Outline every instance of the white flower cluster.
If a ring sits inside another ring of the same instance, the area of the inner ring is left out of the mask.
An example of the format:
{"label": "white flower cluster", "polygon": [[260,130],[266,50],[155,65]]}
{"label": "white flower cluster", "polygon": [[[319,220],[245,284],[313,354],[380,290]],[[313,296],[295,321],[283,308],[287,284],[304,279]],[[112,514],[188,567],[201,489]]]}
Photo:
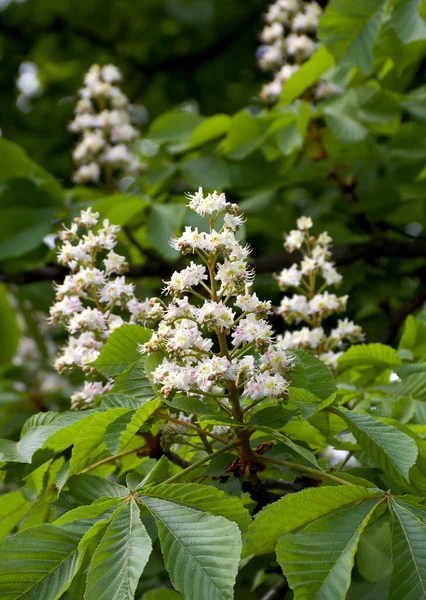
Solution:
{"label": "white flower cluster", "polygon": [[[56,286],[56,301],[50,309],[50,323],[63,323],[70,334],[67,344],[55,361],[56,369],[61,372],[77,367],[90,374],[93,370],[90,365],[98,356],[105,341],[114,330],[124,323],[135,323],[150,327],[154,326],[162,318],[163,308],[158,300],[152,299],[139,302],[134,295],[134,285],[126,282],[125,277],[121,274],[128,268],[125,259],[114,251],[117,241],[116,235],[120,228],[104,220],[102,225],[95,232],[91,229],[98,225],[99,214],[94,212],[89,208],[76,217],[70,228],[64,227],[59,235],[63,243],[58,252],[58,262],[70,268],[71,273],[66,276],[62,284]],[[72,395],[72,408],[86,408],[93,405],[97,397],[109,391],[112,382],[86,381],[83,390]]]}
{"label": "white flower cluster", "polygon": [[121,81],[121,74],[117,67],[110,65],[101,66],[94,64],[85,76],[83,88],[78,91],[80,97],[75,110],[76,116],[69,126],[69,131],[82,136],[73,152],[73,159],[78,168],[75,172],[73,178],[75,183],[84,184],[91,182],[98,183],[104,178],[105,183],[109,185],[113,175],[120,175],[136,173],[143,167],[140,161],[128,146],[139,137],[139,132],[131,125],[129,111],[129,102],[127,98],[116,84]]}
{"label": "white flower cluster", "polygon": [[285,235],[284,248],[290,252],[298,249],[302,254],[302,261],[284,270],[276,277],[281,290],[293,289],[297,293],[284,297],[277,311],[288,324],[306,323],[304,327],[293,332],[287,331],[279,340],[280,347],[284,349],[300,348],[309,350],[315,353],[331,368],[336,368],[338,359],[345,345],[362,341],[364,336],[360,327],[347,319],[337,321],[338,325],[327,334],[322,326],[324,319],[336,313],[345,312],[348,297],[330,293],[326,290],[327,286],[341,284],[342,278],[331,259],[332,238],[325,231],[316,238],[311,235],[312,219],[308,217],[300,217],[297,222],[298,229]]}
{"label": "white flower cluster", "polygon": [[[315,48],[315,36],[322,11],[321,7],[313,0],[309,1],[301,0],[276,0],[269,8],[265,16],[266,25],[260,35],[261,45],[258,50],[258,64],[262,70],[275,73],[273,80],[263,86],[260,95],[263,100],[270,102],[275,102],[279,96],[283,85],[313,53]],[[315,89],[315,97],[320,100],[342,92],[339,87],[331,83],[320,81]]]}
{"label": "white flower cluster", "polygon": [[203,264],[192,263],[181,271],[174,273],[164,289],[172,298],[158,328],[148,343],[140,347],[143,353],[163,352],[165,356],[161,363],[151,374],[153,384],[160,387],[160,393],[170,398],[177,392],[190,396],[213,397],[227,410],[232,411],[239,399],[257,401],[267,398],[284,399],[289,383],[284,376],[292,369],[293,357],[274,344],[271,327],[265,318],[271,311],[271,302],[260,300],[252,290],[253,273],[246,262],[250,250],[239,243],[236,233],[243,220],[239,214],[237,205],[227,202],[224,194],[213,193],[205,196],[201,187],[198,192],[189,196],[189,207],[199,215],[209,217],[210,232],[201,232],[196,228],[187,227],[181,236],[171,240],[171,246],[185,254],[190,253],[198,256]]}

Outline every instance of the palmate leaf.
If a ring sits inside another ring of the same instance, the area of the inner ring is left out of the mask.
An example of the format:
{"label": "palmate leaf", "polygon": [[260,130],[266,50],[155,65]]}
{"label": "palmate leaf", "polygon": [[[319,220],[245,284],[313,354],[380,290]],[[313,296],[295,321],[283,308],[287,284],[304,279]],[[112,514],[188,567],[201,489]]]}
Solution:
{"label": "palmate leaf", "polygon": [[121,374],[116,377],[115,383],[112,392],[117,393],[126,394],[131,397],[140,400],[139,404],[141,404],[145,401],[152,399],[155,395],[150,382],[146,376],[145,367],[145,359],[140,360],[126,372]]}
{"label": "palmate leaf", "polygon": [[0,598],[6,598],[10,600],[55,600],[61,597],[79,568],[82,556],[78,551],[78,546],[85,529],[71,525],[60,527],[50,524],[46,524],[38,527],[28,529],[12,537],[7,538],[0,543]]}
{"label": "palmate leaf", "polygon": [[130,499],[113,517],[93,556],[87,578],[87,585],[84,600],[133,600],[137,584],[150,555],[152,548],[151,540],[142,523],[139,516],[139,509],[134,500]]}
{"label": "palmate leaf", "polygon": [[310,523],[316,519],[331,514],[341,508],[352,506],[357,503],[374,498],[382,498],[380,492],[358,486],[337,486],[331,487],[309,488],[298,493],[289,495],[266,507],[257,515],[245,536],[244,540],[243,557],[253,554],[261,554],[273,551],[277,541],[280,537]]}
{"label": "palmate leaf", "polygon": [[166,501],[155,498],[141,497],[142,501],[146,504],[156,521],[165,563],[174,587],[181,592],[186,600],[231,600],[233,596],[233,587],[238,569],[241,547],[241,539],[238,526],[222,517],[214,516]]}
{"label": "palmate leaf", "polygon": [[348,425],[350,430],[366,454],[386,472],[392,477],[396,472],[409,482],[409,470],[416,462],[418,450],[415,440],[396,428],[369,415],[341,408],[339,409],[332,409],[335,413],[342,417]]}
{"label": "palmate leaf", "polygon": [[307,390],[316,396],[321,400],[325,400],[331,396],[336,390],[336,385],[333,375],[326,365],[315,356],[302,350],[292,350],[292,354],[295,354],[296,358],[295,364],[296,368],[291,377],[292,383],[295,387]]}
{"label": "palmate leaf", "polygon": [[350,582],[356,548],[361,534],[376,507],[381,500],[377,499],[371,499],[364,502],[360,505],[338,510],[332,514],[316,520],[299,533],[290,533],[280,538],[277,545],[277,557],[290,586],[293,590],[295,600],[306,600],[310,599],[325,600],[332,600],[345,598]]}
{"label": "palmate leaf", "polygon": [[227,496],[224,492],[213,487],[194,483],[184,483],[182,484],[160,484],[141,488],[140,492],[143,496],[169,500],[178,504],[192,508],[204,511],[213,515],[218,515],[235,522],[239,525],[240,529],[245,530],[251,522],[250,514],[244,506],[239,498]]}
{"label": "palmate leaf", "polygon": [[394,500],[390,503],[391,513],[393,517],[392,534],[392,545],[393,567],[389,587],[388,600],[423,600],[426,596],[426,522],[420,518],[417,510],[404,503]]}

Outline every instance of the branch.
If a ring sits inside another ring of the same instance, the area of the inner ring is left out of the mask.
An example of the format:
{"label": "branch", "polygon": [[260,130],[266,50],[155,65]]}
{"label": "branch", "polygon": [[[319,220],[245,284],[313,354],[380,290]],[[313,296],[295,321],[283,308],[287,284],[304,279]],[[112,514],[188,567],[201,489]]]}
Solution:
{"label": "branch", "polygon": [[190,462],[184,459],[174,452],[169,451],[164,453],[164,454],[171,462],[180,467],[183,469],[187,469],[191,464]]}
{"label": "branch", "polygon": [[[333,249],[333,258],[337,266],[341,266],[353,263],[359,260],[387,257],[388,258],[417,258],[426,256],[426,240],[421,239],[411,240],[399,240],[383,237],[364,242],[338,246]],[[283,268],[289,267],[295,262],[300,261],[301,255],[297,253],[292,254],[282,253],[259,258],[252,261],[252,265],[257,273],[267,273],[278,271]]]}
{"label": "branch", "polygon": [[[399,240],[383,237],[366,242],[339,246],[333,248],[333,259],[338,267],[359,261],[374,258],[426,258],[426,240],[422,239],[410,240]],[[54,264],[49,264],[22,273],[0,272],[0,283],[28,284],[43,281],[54,281],[61,283],[69,271],[61,266]],[[300,260],[300,254],[281,253],[253,259],[251,263],[257,273],[270,273],[292,265]],[[182,266],[181,262],[172,263],[151,261],[147,264],[131,267],[126,275],[131,278],[151,277],[168,278],[174,271]]]}
{"label": "branch", "polygon": [[289,589],[287,579],[284,577],[276,584],[263,596],[261,600],[281,600]]}

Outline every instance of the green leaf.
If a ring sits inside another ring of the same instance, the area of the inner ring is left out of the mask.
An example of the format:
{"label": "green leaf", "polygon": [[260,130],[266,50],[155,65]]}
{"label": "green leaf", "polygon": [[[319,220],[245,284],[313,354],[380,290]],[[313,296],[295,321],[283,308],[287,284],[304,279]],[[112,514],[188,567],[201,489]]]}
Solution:
{"label": "green leaf", "polygon": [[128,492],[127,488],[106,478],[88,474],[79,474],[69,478],[67,482],[67,486],[69,490],[67,493],[71,494],[77,503],[83,505],[90,504],[102,497],[120,498],[125,496]]}
{"label": "green leaf", "polygon": [[185,211],[185,204],[172,203],[174,204],[154,204],[151,209],[148,219],[146,237],[153,247],[157,251],[165,258],[169,260],[176,260],[179,256],[177,252],[169,244],[170,239],[177,231],[181,227]]}
{"label": "green leaf", "polygon": [[104,439],[106,445],[112,454],[116,454],[123,451],[136,434],[140,428],[161,404],[161,400],[156,399],[147,402],[135,410],[120,416],[106,428]]}
{"label": "green leaf", "polygon": [[268,433],[271,437],[276,439],[290,448],[299,455],[303,457],[307,461],[315,467],[320,470],[321,469],[313,453],[307,449],[295,443],[286,436],[280,432],[276,431],[270,427],[262,426],[257,426],[256,429],[263,432]]}
{"label": "green leaf", "polygon": [[406,44],[426,39],[426,23],[419,13],[419,8],[422,0],[395,0],[394,9],[392,15],[392,24],[398,37],[402,43]]}
{"label": "green leaf", "polygon": [[144,364],[145,364],[145,359],[140,360],[126,372],[117,376],[112,392],[119,392],[127,395],[139,400],[139,404],[152,399],[155,395],[151,384],[146,376]]}
{"label": "green leaf", "polygon": [[181,592],[186,600],[231,600],[233,596],[233,588],[238,569],[241,547],[241,540],[238,526],[222,517],[214,516],[163,500],[143,497],[143,501],[148,507],[156,521],[165,563],[174,587]]}
{"label": "green leaf", "polygon": [[182,596],[178,593],[173,590],[166,588],[156,588],[158,589],[151,590],[147,592],[142,596],[141,600],[182,600]]}
{"label": "green leaf", "polygon": [[391,546],[391,530],[389,520],[389,512],[367,527],[362,534],[359,543],[356,558],[356,564],[359,571],[363,578],[372,583],[379,581],[390,574],[392,569]]}
{"label": "green leaf", "polygon": [[95,552],[91,561],[84,598],[86,600],[133,600],[138,582],[150,555],[152,548],[151,540],[142,523],[139,516],[139,509],[135,502],[132,498],[125,505],[112,519]]}
{"label": "green leaf", "polygon": [[251,522],[250,514],[244,506],[239,498],[227,496],[224,492],[211,486],[203,485],[192,483],[180,483],[178,484],[161,484],[148,487],[144,486],[139,493],[144,496],[168,500],[187,507],[200,510],[215,515],[221,516],[238,524],[241,530],[245,530]]}
{"label": "green leaf", "polygon": [[102,348],[99,357],[92,364],[96,369],[106,377],[111,377],[124,372],[141,360],[141,355],[138,349],[138,345],[145,343],[151,338],[152,331],[138,325],[126,324],[121,326],[112,333]]}
{"label": "green leaf", "polygon": [[0,348],[0,365],[9,361],[14,355],[18,345],[20,334],[15,312],[11,305],[7,295],[5,286],[0,283],[0,338],[2,341]]}
{"label": "green leaf", "polygon": [[0,182],[3,183],[11,179],[24,178],[28,178],[34,182],[42,191],[47,193],[52,198],[60,205],[62,201],[63,193],[61,186],[53,176],[29,158],[26,152],[16,144],[1,137],[0,142],[0,154],[2,158],[0,170]]}
{"label": "green leaf", "polygon": [[154,120],[148,133],[148,138],[153,141],[159,143],[189,141],[193,131],[203,122],[203,118],[196,114],[185,111],[176,110],[167,112],[162,114]]}
{"label": "green leaf", "polygon": [[426,596],[426,525],[413,510],[397,501],[391,501],[390,506],[393,518],[392,533],[392,544],[393,566],[389,587],[388,600],[423,600]]}
{"label": "green leaf", "polygon": [[396,472],[403,476],[405,480],[409,481],[409,470],[416,462],[418,451],[415,440],[396,428],[369,415],[340,408],[332,410],[344,419],[355,438],[369,458],[391,476]]}
{"label": "green leaf", "polygon": [[294,600],[300,600],[310,598],[330,600],[345,598],[350,583],[355,554],[360,536],[380,500],[372,499],[364,502],[360,505],[338,510],[332,514],[316,520],[299,533],[290,533],[280,538],[277,545],[277,558],[289,583],[294,592]]}
{"label": "green leaf", "polygon": [[269,122],[257,116],[251,116],[248,112],[242,111],[236,114],[232,119],[228,134],[219,147],[220,151],[226,154],[230,158],[237,160],[241,160],[245,158],[260,146],[269,127]]}
{"label": "green leaf", "polygon": [[414,358],[421,359],[426,353],[426,324],[411,315],[409,315],[405,321],[403,330],[398,349],[407,349],[411,351]]}
{"label": "green leaf", "polygon": [[147,199],[137,196],[129,196],[125,194],[112,194],[95,202],[92,207],[93,211],[99,212],[102,219],[106,218],[113,224],[122,226],[133,223],[132,222],[150,203]]}
{"label": "green leaf", "polygon": [[244,540],[243,557],[253,554],[261,554],[273,551],[278,538],[286,534],[294,531],[318,518],[328,515],[341,508],[348,507],[368,499],[381,497],[379,493],[360,486],[329,486],[331,487],[310,488],[294,494],[290,494],[264,508],[257,516],[249,528]]}
{"label": "green leaf", "polygon": [[114,498],[101,500],[90,505],[80,506],[67,512],[52,523],[57,526],[62,526],[77,521],[96,521],[102,516],[104,520],[108,520],[113,513],[119,508],[118,505],[123,502],[121,497],[119,498]]}
{"label": "green leaf", "polygon": [[296,356],[296,368],[291,377],[292,383],[295,387],[302,388],[307,390],[322,400],[329,398],[336,390],[336,386],[333,375],[323,362],[313,355],[302,350],[294,350],[290,351]]}
{"label": "green leaf", "polygon": [[289,104],[302,95],[306,90],[317,82],[321,75],[333,66],[335,62],[332,54],[330,54],[325,46],[321,46],[300,68],[297,72],[293,74],[289,80],[283,85],[279,101],[277,106],[283,106]]}
{"label": "green leaf", "polygon": [[379,387],[379,389],[386,391],[389,394],[393,396],[408,397],[420,401],[426,401],[426,372],[419,372],[412,374],[398,382]]}
{"label": "green leaf", "polygon": [[78,473],[85,467],[95,462],[97,457],[106,449],[106,445],[103,440],[107,426],[121,415],[128,411],[128,409],[122,408],[113,408],[104,412],[94,414],[90,421],[84,423],[83,427],[79,431],[74,443],[73,449],[69,465],[69,469],[67,477]]}
{"label": "green leaf", "polygon": [[273,429],[279,429],[287,423],[293,415],[293,412],[286,410],[280,405],[273,406],[270,406],[257,411],[253,414],[251,414],[249,422],[255,427],[259,425],[267,426]]}
{"label": "green leaf", "polygon": [[189,186],[196,189],[200,186],[207,189],[223,189],[230,186],[230,178],[228,165],[224,159],[214,155],[208,155],[185,161],[180,164],[180,169]]}
{"label": "green leaf", "polygon": [[337,59],[340,64],[356,66],[367,75],[371,70],[373,65],[373,47],[383,21],[387,0],[360,0],[354,5],[353,0],[332,0],[328,5],[320,21],[318,32],[318,37],[325,45],[331,54]]}
{"label": "green leaf", "polygon": [[20,490],[0,496],[0,539],[2,539],[9,534],[25,515],[32,509],[32,504],[23,495]]}
{"label": "green leaf", "polygon": [[12,537],[7,538],[0,543],[0,596],[9,600],[58,600],[69,586],[80,565],[82,556],[78,551],[78,546],[84,532],[81,527],[76,527],[72,525],[57,527],[51,524],[46,524],[28,529]]}
{"label": "green leaf", "polygon": [[196,127],[196,128],[192,133],[189,142],[190,147],[200,146],[201,145],[216,139],[224,135],[228,131],[231,121],[231,116],[224,114],[217,114],[206,119]]}
{"label": "green leaf", "polygon": [[339,141],[353,143],[362,141],[367,135],[368,131],[360,122],[360,108],[355,91],[352,89],[342,96],[339,97],[324,108],[324,116],[326,123],[329,128],[337,137]]}
{"label": "green leaf", "polygon": [[349,348],[339,359],[339,367],[342,371],[349,368],[362,366],[363,367],[379,367],[385,369],[402,363],[401,359],[392,347],[377,343],[365,345],[356,345]]}

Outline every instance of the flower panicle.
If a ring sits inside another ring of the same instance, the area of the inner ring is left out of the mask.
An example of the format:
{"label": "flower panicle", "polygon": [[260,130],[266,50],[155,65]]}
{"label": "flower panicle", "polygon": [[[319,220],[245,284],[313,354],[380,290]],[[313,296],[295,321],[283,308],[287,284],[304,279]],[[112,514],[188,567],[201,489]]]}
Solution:
{"label": "flower panicle", "polygon": [[348,295],[339,296],[325,289],[330,286],[339,286],[342,282],[342,275],[338,272],[332,259],[332,238],[327,232],[323,232],[316,237],[309,233],[314,223],[310,217],[302,216],[297,221],[297,228],[284,235],[284,249],[290,253],[297,251],[302,254],[301,261],[282,271],[276,278],[281,289],[289,294],[283,297],[277,311],[288,325],[304,323],[303,327],[295,331],[287,331],[279,339],[279,344],[286,349],[306,349],[317,354],[331,368],[336,369],[339,356],[347,345],[363,341],[364,335],[360,327],[346,318],[338,320],[338,325],[327,334],[323,326],[323,321],[334,314],[346,311]]}

